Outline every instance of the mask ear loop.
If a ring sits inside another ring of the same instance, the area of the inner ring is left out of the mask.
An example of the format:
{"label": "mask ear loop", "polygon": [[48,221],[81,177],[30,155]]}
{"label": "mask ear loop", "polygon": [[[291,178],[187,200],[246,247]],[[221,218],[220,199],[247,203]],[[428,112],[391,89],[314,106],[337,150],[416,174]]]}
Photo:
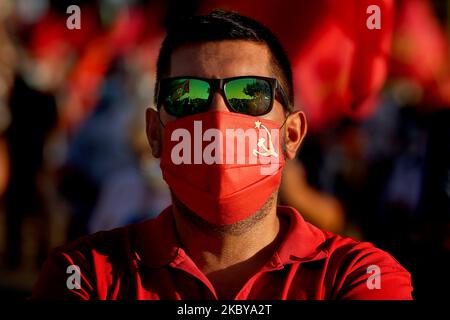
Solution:
{"label": "mask ear loop", "polygon": [[281,130],[284,126],[287,121],[288,118],[291,114],[289,111],[285,117],[283,124],[280,126],[278,130],[282,131]]}
{"label": "mask ear loop", "polygon": [[285,124],[287,121],[287,120],[291,113],[289,111],[285,118],[283,124],[278,128],[281,129],[282,129]]}

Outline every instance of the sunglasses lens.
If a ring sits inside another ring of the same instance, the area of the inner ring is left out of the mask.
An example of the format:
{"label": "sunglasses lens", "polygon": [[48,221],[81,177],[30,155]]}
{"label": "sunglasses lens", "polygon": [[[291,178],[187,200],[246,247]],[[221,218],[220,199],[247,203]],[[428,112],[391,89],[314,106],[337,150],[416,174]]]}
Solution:
{"label": "sunglasses lens", "polygon": [[226,97],[229,103],[234,110],[234,111],[245,114],[257,116],[267,113],[271,106],[272,92],[270,83],[266,80],[248,77],[250,78],[241,78],[227,82],[224,89]]}
{"label": "sunglasses lens", "polygon": [[210,86],[206,81],[195,79],[175,79],[167,82],[164,86],[163,100],[162,102],[166,111],[170,114],[177,117],[182,117],[206,111],[208,105]]}

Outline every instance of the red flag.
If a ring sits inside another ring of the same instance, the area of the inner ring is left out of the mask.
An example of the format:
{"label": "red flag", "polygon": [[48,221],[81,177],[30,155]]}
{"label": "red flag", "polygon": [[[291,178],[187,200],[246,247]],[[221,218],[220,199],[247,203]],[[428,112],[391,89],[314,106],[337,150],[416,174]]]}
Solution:
{"label": "red flag", "polygon": [[394,34],[390,78],[396,79],[406,80],[421,91],[423,98],[416,102],[426,102],[426,105],[450,106],[450,67],[449,44],[447,38],[434,13],[430,1],[426,0],[410,0],[399,2],[399,5]]}
{"label": "red flag", "polygon": [[159,47],[162,40],[163,28],[162,20],[165,15],[165,4],[161,1],[151,2],[146,8],[138,8],[121,11],[113,22],[111,28],[99,31],[84,49],[79,59],[71,72],[68,83],[68,91],[62,125],[74,130],[85,119],[95,105],[98,95],[99,88],[110,65],[116,56],[125,55],[132,56],[141,62],[144,54],[150,65],[155,64]]}

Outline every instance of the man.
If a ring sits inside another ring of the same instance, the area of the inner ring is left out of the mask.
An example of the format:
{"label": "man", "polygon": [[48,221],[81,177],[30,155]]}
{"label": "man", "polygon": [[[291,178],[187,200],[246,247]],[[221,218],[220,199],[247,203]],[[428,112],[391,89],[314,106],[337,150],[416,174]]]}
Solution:
{"label": "man", "polygon": [[[161,169],[172,194],[172,206],[163,211],[156,219],[114,230],[95,234],[55,250],[45,265],[43,272],[33,291],[33,298],[120,299],[411,299],[411,276],[393,257],[368,243],[362,243],[323,231],[304,221],[300,214],[290,207],[277,207],[277,196],[283,167],[286,161],[293,160],[307,129],[304,112],[294,110],[292,76],[289,61],[277,39],[264,27],[249,18],[222,11],[215,11],[208,15],[188,18],[177,28],[170,29],[162,46],[157,66],[156,110],[147,109],[147,134],[153,155],[161,160]],[[181,83],[184,89],[180,95],[175,92]]]}

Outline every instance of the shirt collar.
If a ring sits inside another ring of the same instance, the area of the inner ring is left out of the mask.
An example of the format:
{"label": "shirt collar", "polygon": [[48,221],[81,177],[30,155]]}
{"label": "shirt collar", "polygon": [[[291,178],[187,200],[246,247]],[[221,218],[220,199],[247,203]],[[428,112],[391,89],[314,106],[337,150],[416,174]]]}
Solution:
{"label": "shirt collar", "polygon": [[134,246],[136,256],[138,260],[147,266],[154,268],[162,267],[171,263],[179,255],[180,247],[178,239],[175,230],[175,223],[172,211],[172,206],[169,206],[161,212],[159,216],[154,219],[148,220],[135,225],[136,231],[135,245]]}
{"label": "shirt collar", "polygon": [[[174,261],[180,254],[182,250],[179,243],[175,230],[175,223],[171,205],[156,218],[134,225],[136,236],[134,246],[136,258],[145,265],[154,268],[164,267]],[[277,262],[272,264],[273,266],[280,265],[317,260],[325,258],[327,254],[326,250],[322,248],[325,241],[325,236],[323,231],[306,222],[298,212],[293,208],[286,206],[278,206],[277,213],[280,217],[287,219],[289,222],[289,227],[287,232],[272,260]]]}
{"label": "shirt collar", "polygon": [[285,206],[278,206],[277,213],[280,217],[288,219],[289,223],[289,228],[277,251],[280,263],[287,264],[298,262],[302,262],[319,260],[324,258],[329,254],[324,248],[324,244],[326,239],[323,231],[307,222],[306,222],[298,211],[291,207]]}

